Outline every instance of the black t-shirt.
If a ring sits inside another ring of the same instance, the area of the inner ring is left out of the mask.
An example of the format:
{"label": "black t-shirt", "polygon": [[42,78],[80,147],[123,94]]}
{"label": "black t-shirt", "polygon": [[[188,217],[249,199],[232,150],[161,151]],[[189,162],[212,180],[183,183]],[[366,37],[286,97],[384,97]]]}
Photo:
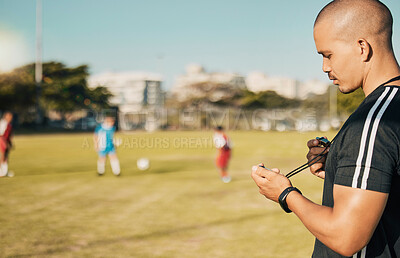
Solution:
{"label": "black t-shirt", "polygon": [[[355,112],[347,120],[338,134],[328,153],[325,168],[326,174],[324,182],[323,201],[324,206],[333,207],[333,188],[334,184],[375,191],[390,194],[383,214],[369,244],[352,257],[400,257],[400,138],[400,86],[380,86],[367,96]],[[316,238],[313,257],[344,257],[329,249]]]}

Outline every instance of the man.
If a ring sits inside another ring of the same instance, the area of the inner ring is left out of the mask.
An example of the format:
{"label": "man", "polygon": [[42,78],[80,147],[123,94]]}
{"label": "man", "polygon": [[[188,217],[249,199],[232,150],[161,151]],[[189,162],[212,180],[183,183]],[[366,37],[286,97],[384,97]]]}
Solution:
{"label": "man", "polygon": [[[274,201],[278,201],[287,212],[293,211],[307,228],[316,238],[313,257],[400,257],[400,115],[400,68],[392,50],[392,16],[387,7],[377,0],[336,0],[325,6],[319,14],[314,25],[314,38],[317,50],[323,57],[323,70],[342,93],[350,93],[361,87],[365,94],[366,98],[356,111],[352,114],[343,126],[329,150],[326,161],[322,160],[311,167],[311,172],[324,179],[323,205],[315,204],[306,198],[296,189],[291,188],[291,182],[276,169],[269,170],[259,166],[253,167],[252,176],[259,188],[261,194]],[[319,145],[319,141],[311,140],[308,144],[310,150],[307,156],[310,162],[322,149]]]}
{"label": "man", "polygon": [[111,165],[112,171],[114,175],[119,176],[120,174],[120,166],[113,142],[115,129],[114,125],[115,121],[113,117],[107,116],[104,120],[104,122],[95,129],[94,139],[94,143],[95,149],[98,153],[99,156],[97,164],[97,170],[99,177],[105,173],[105,166],[107,154],[109,156]]}
{"label": "man", "polygon": [[229,175],[227,170],[229,161],[231,156],[231,150],[230,141],[227,135],[226,135],[222,126],[217,126],[219,127],[216,127],[213,139],[214,140],[214,144],[218,151],[216,159],[216,166],[219,167],[221,180],[225,183],[229,183],[231,181],[231,177]]}
{"label": "man", "polygon": [[12,132],[12,127],[11,123],[12,123],[13,116],[11,112],[4,112],[3,117],[0,121],[0,177],[3,177],[8,175],[8,158],[9,152],[12,146],[11,138]]}

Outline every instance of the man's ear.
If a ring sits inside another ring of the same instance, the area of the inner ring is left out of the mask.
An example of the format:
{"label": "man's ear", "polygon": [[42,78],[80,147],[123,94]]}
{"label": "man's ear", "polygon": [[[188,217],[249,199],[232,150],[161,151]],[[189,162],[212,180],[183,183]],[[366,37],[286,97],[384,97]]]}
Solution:
{"label": "man's ear", "polygon": [[373,51],[372,50],[371,46],[366,39],[362,38],[361,37],[358,41],[358,46],[360,50],[360,53],[361,61],[366,62],[367,62],[371,59]]}

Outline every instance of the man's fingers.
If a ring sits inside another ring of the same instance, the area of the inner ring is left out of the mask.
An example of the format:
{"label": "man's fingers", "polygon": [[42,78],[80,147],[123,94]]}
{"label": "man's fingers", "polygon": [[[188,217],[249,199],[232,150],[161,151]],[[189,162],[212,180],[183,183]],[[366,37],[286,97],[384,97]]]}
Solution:
{"label": "man's fingers", "polygon": [[261,177],[266,178],[267,176],[266,170],[267,171],[269,171],[264,168],[259,166],[258,165],[256,172],[257,175]]}
{"label": "man's fingers", "polygon": [[329,148],[324,149],[326,148],[324,147],[314,147],[309,149],[309,153],[316,155],[321,154],[319,153],[324,153],[322,154],[328,153],[329,149]]}
{"label": "man's fingers", "polygon": [[[329,152],[329,148],[325,149],[324,147],[314,147],[310,149],[306,156],[307,160],[309,161],[319,155],[324,155]],[[322,162],[326,161],[325,160],[325,157],[324,157],[319,160]]]}
{"label": "man's fingers", "polygon": [[307,147],[310,148],[318,146],[320,144],[318,140],[314,139],[312,139],[307,142]]}
{"label": "man's fingers", "polygon": [[326,157],[321,156],[317,157],[316,155],[310,155],[312,156],[307,156],[308,163],[315,163],[313,162],[320,163],[325,163],[326,159]]}
{"label": "man's fingers", "polygon": [[253,167],[252,171],[251,176],[259,188],[261,184],[262,186],[262,184],[266,179],[261,176],[257,173],[257,169],[255,169],[253,168],[257,166],[253,166]]}
{"label": "man's fingers", "polygon": [[279,174],[280,172],[281,171],[277,168],[273,168],[270,170]]}
{"label": "man's fingers", "polygon": [[310,167],[310,172],[320,178],[324,179],[325,177],[325,171],[322,169],[324,169],[321,163],[317,163]]}
{"label": "man's fingers", "polygon": [[310,166],[310,170],[312,174],[313,172],[313,174],[317,172],[323,168],[323,164],[321,163],[315,163],[317,164],[312,164],[314,165]]}
{"label": "man's fingers", "polygon": [[278,173],[279,173],[279,169],[277,169],[269,170],[259,166],[253,166],[252,169],[252,174],[254,174],[258,176],[259,177],[269,179]]}
{"label": "man's fingers", "polygon": [[[311,148],[316,147],[321,145],[321,142],[319,140],[315,139],[312,139],[307,142],[307,147],[311,149]],[[323,136],[325,137],[321,137],[327,139],[327,137]]]}

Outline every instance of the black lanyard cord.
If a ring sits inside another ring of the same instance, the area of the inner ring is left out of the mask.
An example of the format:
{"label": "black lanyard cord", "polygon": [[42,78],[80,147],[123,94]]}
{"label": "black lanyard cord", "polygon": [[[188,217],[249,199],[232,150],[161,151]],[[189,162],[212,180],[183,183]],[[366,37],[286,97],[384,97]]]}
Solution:
{"label": "black lanyard cord", "polygon": [[328,154],[326,153],[324,153],[331,145],[334,141],[336,137],[336,135],[325,147],[319,154],[312,159],[306,163],[295,169],[291,171],[285,175],[288,179],[289,178],[293,176],[310,167],[315,164]]}
{"label": "black lanyard cord", "polygon": [[396,76],[398,77],[395,77],[380,85],[381,86],[391,83],[391,82],[400,80],[400,76]]}

